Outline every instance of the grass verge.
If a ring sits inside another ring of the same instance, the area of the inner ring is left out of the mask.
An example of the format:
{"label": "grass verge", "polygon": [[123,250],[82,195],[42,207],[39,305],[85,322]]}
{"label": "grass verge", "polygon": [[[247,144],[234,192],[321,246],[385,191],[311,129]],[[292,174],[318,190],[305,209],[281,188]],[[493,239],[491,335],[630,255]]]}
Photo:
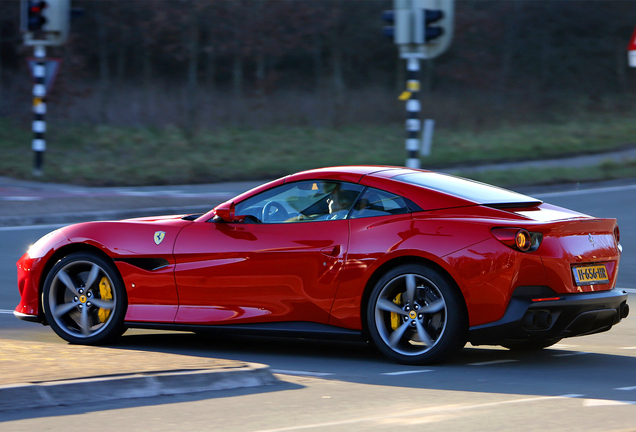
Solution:
{"label": "grass verge", "polygon": [[[266,129],[250,129],[230,128],[189,133],[172,125],[161,129],[74,125],[64,127],[52,124],[47,132],[48,145],[42,181],[100,186],[202,183],[233,180],[268,179],[305,169],[325,166],[355,164],[404,165],[405,158],[403,125],[348,126],[337,129],[301,127],[274,127]],[[435,135],[432,155],[422,160],[422,165],[428,168],[465,164],[550,158],[613,150],[629,145],[636,134],[636,121],[630,118],[597,118],[550,124],[503,126],[496,129],[477,132],[470,130],[438,130]],[[634,176],[634,162],[623,164],[603,164],[593,169],[577,170],[541,170],[506,172],[474,173],[468,176],[499,185],[542,184],[563,181],[603,180],[619,176]],[[0,118],[0,175],[31,180],[32,154],[30,147],[31,135],[29,127]]]}

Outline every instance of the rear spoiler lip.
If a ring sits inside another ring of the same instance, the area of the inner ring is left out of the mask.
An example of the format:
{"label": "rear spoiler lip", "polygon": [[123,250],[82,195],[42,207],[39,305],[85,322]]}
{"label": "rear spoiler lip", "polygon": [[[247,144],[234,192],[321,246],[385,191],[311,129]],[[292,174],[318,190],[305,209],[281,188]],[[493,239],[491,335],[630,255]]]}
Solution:
{"label": "rear spoiler lip", "polygon": [[504,209],[509,210],[516,209],[523,210],[540,206],[544,202],[539,200],[534,200],[532,201],[523,202],[505,203],[485,203],[480,205],[497,209]]}

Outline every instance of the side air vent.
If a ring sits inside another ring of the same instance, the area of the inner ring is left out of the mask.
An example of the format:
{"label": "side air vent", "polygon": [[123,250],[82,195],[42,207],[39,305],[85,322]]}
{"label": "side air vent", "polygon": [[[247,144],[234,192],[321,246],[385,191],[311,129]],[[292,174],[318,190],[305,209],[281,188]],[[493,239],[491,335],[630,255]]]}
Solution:
{"label": "side air vent", "polygon": [[129,264],[147,271],[154,271],[166,267],[170,264],[168,260],[161,258],[124,258],[115,260],[118,261],[125,262]]}

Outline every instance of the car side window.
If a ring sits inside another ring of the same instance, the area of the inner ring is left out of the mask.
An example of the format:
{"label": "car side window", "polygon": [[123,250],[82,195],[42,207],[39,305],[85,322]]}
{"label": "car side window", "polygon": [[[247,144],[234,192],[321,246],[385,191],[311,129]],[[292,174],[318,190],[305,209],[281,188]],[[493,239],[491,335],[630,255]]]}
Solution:
{"label": "car side window", "polygon": [[245,216],[245,222],[260,223],[288,223],[312,221],[346,219],[349,215],[352,207],[363,189],[361,185],[345,182],[314,180],[290,183],[282,185],[249,198],[237,204],[235,212],[237,216]]}
{"label": "car side window", "polygon": [[409,213],[410,209],[403,198],[397,195],[377,189],[371,188],[367,188],[353,208],[350,218],[361,218],[381,216],[403,214]]}

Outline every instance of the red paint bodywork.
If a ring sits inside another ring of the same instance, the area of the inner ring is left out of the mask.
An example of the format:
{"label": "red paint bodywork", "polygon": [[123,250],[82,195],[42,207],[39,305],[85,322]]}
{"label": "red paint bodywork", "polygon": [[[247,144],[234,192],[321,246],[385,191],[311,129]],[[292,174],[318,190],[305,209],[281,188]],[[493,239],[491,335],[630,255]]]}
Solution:
{"label": "red paint bodywork", "polygon": [[[43,319],[39,298],[46,274],[55,262],[68,253],[81,249],[92,250],[112,258],[124,281],[129,301],[126,321],[135,322],[207,325],[297,321],[318,323],[357,330],[361,330],[365,295],[380,275],[393,265],[407,261],[425,261],[445,272],[456,282],[464,297],[471,327],[502,319],[515,288],[522,286],[546,286],[560,294],[609,290],[615,286],[620,256],[618,242],[614,235],[616,219],[598,219],[547,204],[521,209],[499,209],[477,204],[455,196],[391,179],[397,175],[414,171],[388,167],[345,167],[313,170],[285,177],[238,196],[232,201],[236,203],[272,187],[299,180],[326,179],[346,181],[376,188],[406,197],[424,210],[410,214],[306,223],[254,224],[213,222],[214,210],[194,220],[182,220],[180,216],[78,224],[59,229],[40,241],[18,261],[18,281],[22,299],[15,312]],[[513,249],[495,238],[491,232],[494,227],[522,228],[543,234],[543,241],[537,251],[524,253]],[[573,279],[572,265],[605,262],[609,275],[609,284],[576,287]],[[163,259],[168,265],[156,270],[143,269],[126,260],[137,257]],[[157,231],[165,231],[165,238],[158,246],[152,239]],[[594,235],[594,245],[589,240],[589,234]]]}

